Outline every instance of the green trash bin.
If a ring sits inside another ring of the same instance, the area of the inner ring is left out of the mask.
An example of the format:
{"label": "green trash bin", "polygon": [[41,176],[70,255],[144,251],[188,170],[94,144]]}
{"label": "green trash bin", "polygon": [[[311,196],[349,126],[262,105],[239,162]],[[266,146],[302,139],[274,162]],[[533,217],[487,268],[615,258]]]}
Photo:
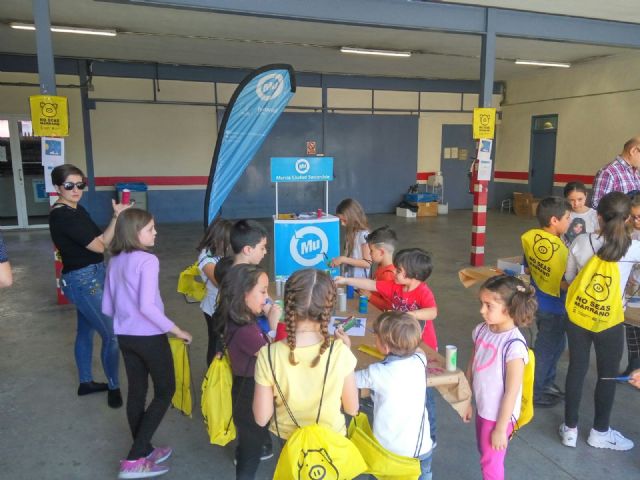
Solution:
{"label": "green trash bin", "polygon": [[147,192],[148,188],[146,184],[142,182],[123,182],[121,183],[116,183],[115,185],[118,203],[121,203],[122,195],[122,191],[126,189],[130,190],[130,200],[135,202],[134,206],[147,211]]}

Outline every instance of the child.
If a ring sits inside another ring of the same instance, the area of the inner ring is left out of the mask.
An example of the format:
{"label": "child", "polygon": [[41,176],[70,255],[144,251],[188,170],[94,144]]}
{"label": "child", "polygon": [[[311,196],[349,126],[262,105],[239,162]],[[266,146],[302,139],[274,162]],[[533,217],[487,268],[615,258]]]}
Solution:
{"label": "child", "polygon": [[566,288],[562,282],[566,266],[568,251],[560,238],[568,230],[571,207],[566,200],[558,197],[547,197],[540,201],[536,213],[540,228],[532,229],[521,236],[525,267],[531,275],[531,283],[535,289],[538,302],[538,309],[535,319],[538,330],[534,348],[536,357],[534,388],[534,405],[538,407],[552,407],[561,401],[563,393],[555,384],[557,362],[565,348],[565,333],[566,311],[565,306]]}
{"label": "child", "polygon": [[267,232],[262,225],[253,220],[239,220],[232,226],[230,234],[230,241],[232,250],[235,257],[234,264],[249,264],[258,265],[267,253]]}
{"label": "child", "polygon": [[[578,415],[584,380],[589,367],[591,344],[595,347],[597,374],[599,379],[617,376],[624,343],[623,324],[619,323],[596,333],[571,322],[567,322],[567,331],[569,350],[569,364],[566,381],[565,420],[559,430],[563,445],[576,448]],[[621,192],[611,192],[602,198],[597,208],[601,228],[599,234],[589,234],[578,237],[571,247],[567,265],[566,278],[570,283],[594,254],[604,261],[617,262],[620,276],[620,291],[623,292],[634,263],[640,263],[640,242],[632,240],[626,226],[631,210],[631,203],[629,198]],[[610,417],[615,396],[616,382],[605,380],[597,380],[594,397],[595,407],[595,418],[587,442],[591,447],[618,450],[630,450],[634,444],[619,432],[610,428]]]}
{"label": "child", "polygon": [[[263,347],[259,352],[255,370],[256,386],[253,408],[256,421],[259,425],[266,425],[275,413],[275,418],[270,427],[271,432],[283,439],[288,439],[296,428],[289,410],[299,426],[315,424],[321,400],[322,406],[318,423],[339,433],[346,434],[345,418],[341,411],[341,406],[346,414],[355,416],[360,408],[354,373],[356,358],[342,340],[336,339],[331,347],[328,326],[336,299],[336,289],[328,274],[314,269],[304,269],[296,272],[287,279],[284,296],[286,325],[288,337],[271,345],[271,361],[280,390],[286,394],[287,410],[276,388],[269,360],[269,348]],[[330,365],[324,386],[324,394],[321,398],[325,368],[330,356]]]}
{"label": "child", "polygon": [[[367,369],[356,372],[356,384],[358,388],[367,388],[373,390],[374,412],[373,433],[382,446],[393,453],[407,457],[415,457],[420,459],[422,473],[418,480],[431,480],[432,444],[426,408],[426,356],[418,347],[421,340],[421,329],[417,320],[407,313],[397,312],[384,312],[375,321],[373,325],[377,349],[387,356],[382,362],[372,364]],[[335,335],[350,346],[350,341],[342,329],[337,329]]]}
{"label": "child", "polygon": [[[489,278],[481,287],[479,294],[481,305],[480,313],[485,321],[474,328],[472,336],[474,346],[467,370],[467,376],[472,387],[476,405],[476,437],[483,479],[500,480],[504,479],[504,463],[509,437],[520,414],[524,367],[528,360],[528,353],[524,339],[517,327],[531,324],[536,308],[535,290],[515,277],[504,275]],[[463,418],[466,423],[471,420],[474,408],[471,405]]]}
{"label": "child", "polygon": [[[358,288],[379,292],[390,304],[393,310],[408,313],[418,320],[423,329],[422,334],[422,339],[425,344],[437,351],[438,345],[433,321],[437,315],[437,306],[432,292],[425,282],[431,274],[433,267],[430,254],[419,248],[399,250],[395,255],[393,262],[396,268],[395,282],[336,277],[335,281],[337,285],[347,284]],[[428,387],[427,392],[427,402],[431,437],[435,448],[436,436],[436,420],[435,401],[433,387]]]}
{"label": "child", "polygon": [[[627,367],[619,376],[629,376],[632,370],[640,369],[640,328],[629,324],[625,324],[625,331],[628,359],[628,363]],[[634,194],[631,198],[631,213],[630,222],[633,227],[631,234],[632,240],[640,240],[640,194]],[[639,295],[640,291],[640,266],[634,265],[633,269],[626,287],[627,294],[631,297],[635,297]]]}
{"label": "child", "polygon": [[198,262],[198,266],[202,280],[204,281],[207,289],[207,294],[200,304],[200,307],[203,312],[207,325],[208,337],[207,360],[207,366],[211,363],[215,354],[215,336],[213,332],[213,328],[212,315],[215,310],[219,284],[216,279],[215,271],[217,265],[222,258],[230,254],[230,232],[232,225],[231,221],[219,218],[210,224],[205,233],[197,248],[199,252]]}
{"label": "child", "polygon": [[[168,472],[168,467],[158,464],[168,458],[173,450],[169,447],[153,447],[151,440],[170,404],[175,388],[174,364],[166,333],[170,332],[188,344],[192,339],[191,334],[179,328],[165,315],[158,284],[159,264],[157,257],[148,251],[155,245],[156,232],[153,217],[147,211],[131,208],[121,212],[116,222],[114,235],[110,248],[112,256],[108,266],[102,302],[102,312],[113,319],[114,328],[122,354],[128,379],[127,418],[133,438],[133,444],[126,459],[120,462],[119,478],[129,479],[154,477]],[[154,398],[145,410],[149,375],[154,384]]]}
{"label": "child", "polygon": [[359,278],[368,278],[371,264],[371,256],[369,247],[366,240],[369,227],[367,218],[362,207],[356,200],[348,198],[340,202],[336,208],[336,214],[342,224],[346,229],[345,235],[344,254],[331,260],[331,267],[345,265],[344,276]]}
{"label": "child", "polygon": [[[373,231],[367,236],[366,240],[369,247],[372,261],[377,265],[374,277],[375,281],[394,281],[395,277],[395,267],[393,264],[393,255],[397,246],[398,242],[396,234],[392,229],[387,226],[383,226]],[[391,303],[383,298],[378,292],[374,292],[369,296],[369,301],[379,309],[383,311],[392,309]]]}
{"label": "child", "polygon": [[[571,227],[566,233],[563,238],[568,248],[577,235],[581,233],[591,233],[599,230],[597,215],[595,210],[587,206],[586,202],[587,198],[587,188],[582,182],[576,181],[566,183],[563,191],[564,197],[569,203],[571,207],[570,219]],[[574,231],[574,225],[579,224],[583,227],[579,233]],[[581,220],[581,222],[576,222],[576,220]]]}
{"label": "child", "polygon": [[252,412],[252,404],[255,386],[254,375],[256,356],[261,347],[268,343],[268,339],[257,324],[257,316],[265,312],[275,328],[281,312],[280,307],[276,304],[267,304],[269,279],[265,271],[257,265],[243,264],[233,266],[225,275],[221,285],[218,305],[213,315],[215,332],[223,338],[228,350],[233,376],[232,393],[233,417],[237,432],[238,442],[236,453],[236,479],[254,479],[260,460],[269,458],[274,455],[269,451],[265,451],[265,446],[270,450],[271,444],[267,430],[257,425]]}

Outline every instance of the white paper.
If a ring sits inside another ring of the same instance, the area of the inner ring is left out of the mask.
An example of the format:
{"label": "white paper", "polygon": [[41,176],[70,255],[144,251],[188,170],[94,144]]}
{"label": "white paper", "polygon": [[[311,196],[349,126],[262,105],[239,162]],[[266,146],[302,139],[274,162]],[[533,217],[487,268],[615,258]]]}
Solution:
{"label": "white paper", "polygon": [[[365,336],[366,330],[366,317],[355,317],[358,322],[355,326],[349,329],[346,333],[350,336],[357,336],[361,337]],[[332,335],[334,334],[336,328],[346,321],[350,317],[338,316],[332,316],[328,328],[329,334]]]}
{"label": "white paper", "polygon": [[449,147],[445,148],[444,149],[444,159],[451,159],[451,148]]}
{"label": "white paper", "polygon": [[64,164],[64,156],[65,150],[63,138],[58,138],[42,137],[41,142],[41,161],[44,168],[44,176],[46,192],[53,193],[56,191],[51,180],[51,171],[57,166]]}
{"label": "white paper", "polygon": [[482,161],[483,160],[490,160],[491,156],[492,144],[492,139],[482,139],[479,141],[478,160]]}
{"label": "white paper", "polygon": [[489,181],[491,178],[492,162],[489,158],[489,160],[479,160],[478,168],[477,179],[481,181]]}
{"label": "white paper", "polygon": [[458,157],[458,148],[456,147],[452,147],[450,150],[450,157],[448,158],[457,159]]}

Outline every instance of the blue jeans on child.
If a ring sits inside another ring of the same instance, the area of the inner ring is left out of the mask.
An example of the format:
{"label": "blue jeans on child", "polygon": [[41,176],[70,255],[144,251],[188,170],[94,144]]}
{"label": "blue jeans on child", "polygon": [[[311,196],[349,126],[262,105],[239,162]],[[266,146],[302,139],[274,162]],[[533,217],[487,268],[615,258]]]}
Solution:
{"label": "blue jeans on child", "polygon": [[81,383],[93,381],[92,368],[93,338],[95,331],[101,336],[102,342],[101,359],[109,389],[119,388],[119,377],[118,373],[119,355],[117,339],[114,333],[112,319],[102,313],[102,301],[105,272],[104,264],[100,263],[91,265],[63,274],[61,285],[63,293],[77,307],[77,331],[75,343],[75,358]]}
{"label": "blue jeans on child", "polygon": [[433,387],[427,387],[426,392],[426,403],[429,423],[430,431],[430,436],[435,448],[436,438],[436,414],[435,393]]}
{"label": "blue jeans on child", "polygon": [[535,316],[538,332],[536,339],[534,348],[536,360],[535,364],[534,387],[534,398],[538,398],[543,394],[545,389],[553,385],[556,375],[556,369],[558,361],[564,350],[566,345],[566,314],[558,314],[541,311],[538,311]]}
{"label": "blue jeans on child", "polygon": [[433,449],[426,454],[420,457],[419,456],[421,470],[421,474],[418,480],[432,480],[432,457]]}

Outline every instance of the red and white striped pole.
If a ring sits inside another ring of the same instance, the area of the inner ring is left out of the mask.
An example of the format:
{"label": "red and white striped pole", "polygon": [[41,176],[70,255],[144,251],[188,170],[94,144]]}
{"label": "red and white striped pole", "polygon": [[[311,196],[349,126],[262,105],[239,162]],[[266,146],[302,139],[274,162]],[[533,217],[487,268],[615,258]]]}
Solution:
{"label": "red and white striped pole", "polygon": [[479,161],[477,161],[479,140],[477,144],[475,158],[472,169],[472,179],[471,179],[473,194],[472,232],[470,262],[472,266],[480,266],[484,265],[484,256],[486,225],[488,190],[489,181],[484,181],[478,180],[478,169]]}

